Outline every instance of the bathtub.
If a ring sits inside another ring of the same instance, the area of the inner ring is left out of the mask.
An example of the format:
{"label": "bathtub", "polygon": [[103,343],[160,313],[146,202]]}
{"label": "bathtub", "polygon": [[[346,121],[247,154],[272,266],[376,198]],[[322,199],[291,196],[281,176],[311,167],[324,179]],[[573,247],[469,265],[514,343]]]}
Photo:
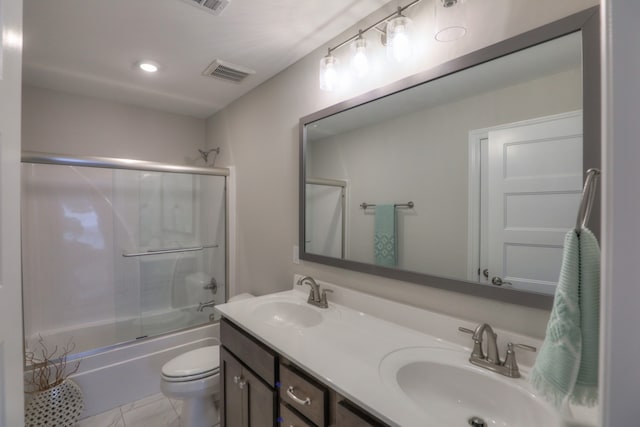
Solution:
{"label": "bathtub", "polygon": [[72,358],[81,360],[79,370],[71,378],[80,385],[84,395],[84,408],[82,419],[160,392],[160,374],[162,365],[172,358],[186,351],[204,346],[219,344],[219,326],[218,322],[152,338],[148,338],[85,353]]}

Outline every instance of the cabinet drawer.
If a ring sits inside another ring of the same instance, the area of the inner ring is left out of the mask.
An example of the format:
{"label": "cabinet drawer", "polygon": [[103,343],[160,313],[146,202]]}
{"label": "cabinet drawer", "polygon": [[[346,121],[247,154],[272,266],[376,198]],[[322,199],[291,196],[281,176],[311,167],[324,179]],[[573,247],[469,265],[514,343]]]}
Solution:
{"label": "cabinet drawer", "polygon": [[286,406],[280,403],[280,423],[281,427],[315,427],[296,414]]}
{"label": "cabinet drawer", "polygon": [[280,382],[281,384],[279,393],[281,401],[285,402],[309,419],[319,427],[326,427],[328,419],[328,391],[325,387],[313,380],[304,376],[300,371],[296,370],[292,367],[284,365],[280,365]]}
{"label": "cabinet drawer", "polygon": [[273,388],[276,384],[277,366],[277,355],[263,344],[255,340],[225,318],[220,321],[220,331],[221,343],[225,347]]}
{"label": "cabinet drawer", "polygon": [[341,400],[336,406],[336,426],[343,427],[388,427],[387,425],[379,421],[369,414],[368,414],[355,406],[346,400]]}

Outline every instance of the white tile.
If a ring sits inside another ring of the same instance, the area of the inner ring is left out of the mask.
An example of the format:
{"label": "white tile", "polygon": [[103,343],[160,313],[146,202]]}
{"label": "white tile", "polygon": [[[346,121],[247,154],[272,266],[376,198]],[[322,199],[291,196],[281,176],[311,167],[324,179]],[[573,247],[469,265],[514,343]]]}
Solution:
{"label": "white tile", "polygon": [[125,427],[124,421],[121,412],[120,408],[115,408],[115,409],[108,411],[102,413],[82,420],[75,427]]}
{"label": "white tile", "polygon": [[162,394],[160,392],[159,394],[155,394],[128,404],[126,404],[121,406],[122,413],[128,412],[145,406],[155,402],[168,399]]}
{"label": "white tile", "polygon": [[169,399],[176,412],[180,415],[182,410],[183,402],[183,400],[175,399],[171,399],[172,398]]}
{"label": "white tile", "polygon": [[178,427],[179,423],[178,415],[168,399],[161,395],[159,399],[145,399],[145,404],[140,406],[140,400],[131,405],[132,409],[125,411],[123,407],[123,417],[127,427]]}

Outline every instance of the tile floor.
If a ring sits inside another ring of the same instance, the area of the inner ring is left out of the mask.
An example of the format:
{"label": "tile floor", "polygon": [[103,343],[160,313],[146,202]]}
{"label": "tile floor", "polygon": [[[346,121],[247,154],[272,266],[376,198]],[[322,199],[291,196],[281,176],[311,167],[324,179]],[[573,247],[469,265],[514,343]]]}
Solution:
{"label": "tile floor", "polygon": [[81,420],[75,427],[178,427],[181,402],[176,400],[170,399],[161,394],[156,394],[129,404],[124,405],[118,408]]}

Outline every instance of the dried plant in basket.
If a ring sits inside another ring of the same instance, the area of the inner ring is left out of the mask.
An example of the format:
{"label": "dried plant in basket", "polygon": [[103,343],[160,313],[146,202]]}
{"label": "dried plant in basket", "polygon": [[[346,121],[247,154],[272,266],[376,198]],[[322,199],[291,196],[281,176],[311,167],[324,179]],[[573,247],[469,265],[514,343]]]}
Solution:
{"label": "dried plant in basket", "polygon": [[80,361],[68,364],[67,357],[76,349],[71,337],[63,347],[56,346],[50,349],[46,346],[43,336],[39,335],[38,343],[39,349],[34,351],[25,351],[25,363],[31,368],[27,373],[25,380],[27,387],[27,393],[36,393],[42,391],[48,390],[60,384],[79,369]]}

